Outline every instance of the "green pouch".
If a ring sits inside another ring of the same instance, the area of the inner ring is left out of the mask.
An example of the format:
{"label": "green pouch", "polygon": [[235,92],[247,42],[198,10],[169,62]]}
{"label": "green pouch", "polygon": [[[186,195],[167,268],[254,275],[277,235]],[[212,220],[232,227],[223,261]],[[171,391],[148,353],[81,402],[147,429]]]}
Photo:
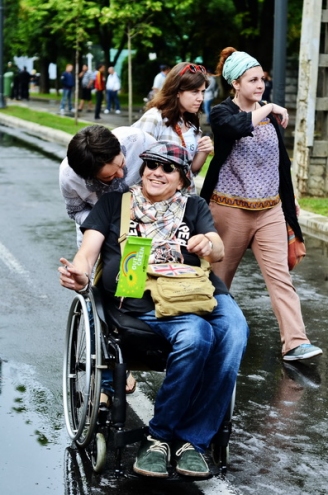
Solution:
{"label": "green pouch", "polygon": [[122,297],[142,298],[144,293],[147,274],[148,263],[151,247],[152,239],[140,237],[128,236],[126,242],[121,260],[119,277],[115,296]]}

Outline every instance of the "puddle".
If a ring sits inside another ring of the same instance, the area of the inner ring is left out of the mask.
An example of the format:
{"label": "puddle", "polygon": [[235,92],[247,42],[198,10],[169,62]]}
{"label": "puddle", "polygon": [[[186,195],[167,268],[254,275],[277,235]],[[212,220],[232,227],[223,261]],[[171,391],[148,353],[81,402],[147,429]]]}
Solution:
{"label": "puddle", "polygon": [[64,458],[63,445],[67,444],[67,438],[61,418],[45,414],[54,399],[42,386],[35,381],[33,369],[25,365],[0,361],[0,436],[1,440],[0,457],[0,493],[8,495],[36,495],[48,493],[64,494],[63,463]]}

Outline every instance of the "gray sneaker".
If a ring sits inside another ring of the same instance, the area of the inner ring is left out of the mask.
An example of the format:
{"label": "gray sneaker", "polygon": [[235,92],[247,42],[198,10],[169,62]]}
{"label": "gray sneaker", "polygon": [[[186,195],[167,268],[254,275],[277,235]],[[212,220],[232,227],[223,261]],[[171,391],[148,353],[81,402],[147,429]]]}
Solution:
{"label": "gray sneaker", "polygon": [[291,361],[308,359],[322,354],[322,349],[311,344],[302,344],[288,352],[283,356],[283,360],[286,361]]}
{"label": "gray sneaker", "polygon": [[134,472],[145,476],[160,477],[168,477],[167,465],[170,460],[170,449],[168,444],[159,440],[155,439],[149,434],[146,439],[142,441],[133,467]]}
{"label": "gray sneaker", "polygon": [[210,477],[210,472],[208,466],[202,454],[196,451],[192,444],[182,442],[180,448],[175,449],[176,472],[180,474],[185,476],[202,477]]}

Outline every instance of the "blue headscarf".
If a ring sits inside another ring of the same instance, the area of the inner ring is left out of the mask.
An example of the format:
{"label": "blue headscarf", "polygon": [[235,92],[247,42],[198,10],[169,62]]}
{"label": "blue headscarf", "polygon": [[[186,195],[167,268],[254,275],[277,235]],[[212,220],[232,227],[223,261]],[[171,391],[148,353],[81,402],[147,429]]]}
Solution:
{"label": "blue headscarf", "polygon": [[260,63],[254,58],[245,52],[235,51],[227,58],[224,64],[223,68],[222,75],[227,82],[231,85],[233,80],[237,79],[242,75],[249,69],[260,65]]}

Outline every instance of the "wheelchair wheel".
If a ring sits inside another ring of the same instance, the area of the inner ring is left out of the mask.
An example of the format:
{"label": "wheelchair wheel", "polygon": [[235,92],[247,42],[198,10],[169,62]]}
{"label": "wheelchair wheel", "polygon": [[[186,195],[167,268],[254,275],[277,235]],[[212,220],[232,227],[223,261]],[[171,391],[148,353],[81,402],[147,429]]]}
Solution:
{"label": "wheelchair wheel", "polygon": [[99,473],[103,471],[106,461],[106,441],[104,436],[102,433],[98,432],[96,435],[94,452],[92,452],[92,464],[93,470],[97,473]]}
{"label": "wheelchair wheel", "polygon": [[[77,295],[73,300],[68,317],[63,372],[63,397],[65,422],[69,436],[81,447],[86,447],[90,442],[94,433],[97,420],[101,385],[101,361],[100,328],[99,319],[93,310],[94,306],[89,298],[85,298],[81,295]],[[90,316],[92,322],[90,326]]]}

